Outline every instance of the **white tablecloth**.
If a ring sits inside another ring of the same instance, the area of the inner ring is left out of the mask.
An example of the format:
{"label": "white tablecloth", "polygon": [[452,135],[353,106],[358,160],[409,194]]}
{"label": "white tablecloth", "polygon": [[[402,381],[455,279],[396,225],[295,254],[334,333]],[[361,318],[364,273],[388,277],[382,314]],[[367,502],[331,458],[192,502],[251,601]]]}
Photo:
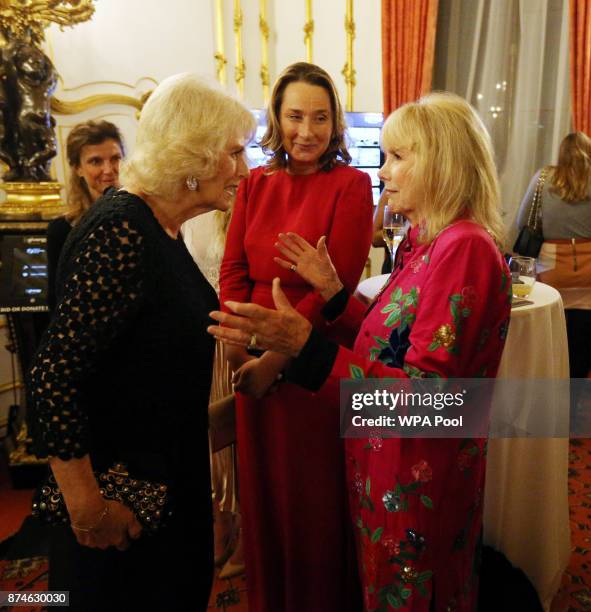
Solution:
{"label": "white tablecloth", "polygon": [[[503,552],[511,562],[526,573],[536,588],[545,610],[549,610],[552,600],[560,585],[562,575],[568,564],[571,552],[568,506],[568,438],[512,438],[489,440],[484,513],[484,542]],[[508,379],[569,379],[569,369],[565,317],[559,292],[547,285],[536,283],[529,299],[535,304],[513,309],[506,345],[497,377]],[[556,397],[555,401],[557,416],[568,421],[569,397]],[[527,397],[523,397],[523,405],[527,404]]]}
{"label": "white tablecloth", "polygon": [[[559,587],[562,575],[568,564],[571,552],[568,507],[568,438],[511,438],[489,440],[484,511],[484,542],[499,550],[516,566],[523,570],[535,586],[545,610],[549,610],[551,602]],[[509,331],[498,377],[509,379],[569,379],[569,369],[565,318],[560,295],[554,288],[537,282],[529,298],[534,304],[512,309]],[[358,285],[357,296],[369,302],[388,280],[388,274],[367,279]],[[568,421],[568,397],[557,397],[556,402],[557,416]],[[521,410],[536,409],[527,405],[527,388],[518,402]]]}

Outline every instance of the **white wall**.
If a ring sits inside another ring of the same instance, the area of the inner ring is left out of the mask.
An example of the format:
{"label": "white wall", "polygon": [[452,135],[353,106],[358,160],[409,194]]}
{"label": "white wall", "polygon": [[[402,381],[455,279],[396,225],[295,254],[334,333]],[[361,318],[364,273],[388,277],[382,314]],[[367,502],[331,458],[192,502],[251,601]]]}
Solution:
{"label": "white wall", "polygon": [[[61,30],[56,25],[47,29],[45,49],[61,76],[55,95],[59,100],[76,101],[95,94],[122,94],[138,98],[169,75],[184,71],[193,71],[211,78],[216,77],[214,0],[115,0],[97,0],[91,21]],[[357,83],[354,94],[354,110],[382,112],[380,0],[356,0],[353,7],[357,33],[354,43],[354,62]],[[269,49],[269,70],[271,84],[283,68],[293,62],[306,59],[303,28],[305,20],[305,0],[267,0],[267,20],[270,28]],[[315,27],[313,42],[313,61],[326,69],[334,79],[344,104],[347,100],[345,79],[341,73],[346,61],[345,0],[316,0],[312,2]],[[64,151],[68,131],[78,122],[89,119],[109,119],[120,127],[130,151],[135,139],[136,109],[123,105],[102,105],[75,115],[57,115],[58,156],[53,165],[53,175],[63,184],[66,170]],[[251,108],[263,108],[263,91],[260,77],[261,57],[261,37],[259,27],[259,1],[241,0],[243,14],[242,45],[246,68],[244,100]],[[228,88],[235,92],[234,69],[236,64],[233,25],[233,0],[223,0],[225,53]]]}
{"label": "white wall", "polygon": [[[171,74],[190,70],[215,79],[215,21],[213,0],[170,0],[165,4],[158,0],[101,0],[96,3],[92,20],[70,28],[49,27],[45,48],[61,76],[55,97],[68,101],[76,101],[94,94],[122,94],[137,97]],[[380,34],[380,0],[356,0],[354,10],[357,34],[354,44],[357,83],[354,99],[354,110],[379,112],[382,108]],[[268,0],[270,83],[287,64],[304,59],[306,54],[302,30],[305,20],[305,1]],[[315,24],[313,60],[327,69],[333,76],[344,103],[346,99],[346,85],[341,72],[346,60],[346,36],[344,30],[345,0],[318,0],[312,4]],[[243,15],[242,44],[246,67],[244,100],[250,107],[263,107],[263,92],[260,78],[261,56],[261,38],[258,19],[259,3],[252,0],[242,0]],[[59,148],[61,153],[69,129],[78,122],[91,118],[109,118],[122,128],[129,149],[133,146],[135,131],[135,110],[130,107],[118,105],[90,109],[77,115],[56,115]],[[228,60],[227,66],[228,88],[234,91],[235,46],[233,27],[233,0],[223,0],[225,54]],[[63,182],[65,162],[60,154],[54,165],[55,177]]]}

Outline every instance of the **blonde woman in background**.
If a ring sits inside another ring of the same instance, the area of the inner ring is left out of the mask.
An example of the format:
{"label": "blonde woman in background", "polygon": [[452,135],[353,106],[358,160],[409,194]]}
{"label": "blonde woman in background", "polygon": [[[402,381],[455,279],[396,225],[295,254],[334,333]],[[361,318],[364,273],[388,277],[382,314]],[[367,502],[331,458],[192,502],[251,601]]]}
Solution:
{"label": "blonde woman in background", "polygon": [[[235,447],[232,445],[211,454],[211,463],[214,519],[214,561],[216,566],[223,566],[218,577],[224,579],[234,577],[244,572],[238,501],[238,489],[236,469]],[[187,248],[205,277],[219,295],[219,272],[231,215],[231,211],[217,211],[212,215],[206,215],[194,218],[185,223],[182,230]],[[232,393],[231,372],[223,343],[216,342],[214,365],[210,402],[215,402]]]}
{"label": "blonde woman in background", "polygon": [[[589,339],[591,332],[591,139],[582,132],[574,132],[565,137],[561,144],[557,165],[545,167],[546,175],[541,195],[541,212],[544,241],[539,258],[541,270],[540,280],[555,287],[560,291],[565,309],[569,350],[570,376],[574,378],[585,378],[591,368],[591,346]],[[517,220],[517,229],[521,230],[528,222],[534,194],[542,168],[533,177],[521,204]]]}

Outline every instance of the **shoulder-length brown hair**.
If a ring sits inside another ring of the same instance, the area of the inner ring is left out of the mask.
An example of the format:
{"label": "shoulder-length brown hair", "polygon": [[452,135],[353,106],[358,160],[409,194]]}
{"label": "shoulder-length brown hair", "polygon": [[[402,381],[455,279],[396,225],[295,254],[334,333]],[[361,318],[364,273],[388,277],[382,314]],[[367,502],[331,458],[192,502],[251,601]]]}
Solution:
{"label": "shoulder-length brown hair", "polygon": [[322,87],[328,94],[331,106],[332,118],[332,132],[330,141],[327,149],[320,158],[319,165],[321,170],[328,171],[336,165],[348,165],[351,161],[351,156],[348,151],[345,141],[345,135],[346,125],[343,111],[336,88],[329,74],[319,66],[305,62],[297,62],[287,67],[279,76],[274,86],[267,111],[268,126],[260,144],[266,154],[270,155],[270,159],[266,165],[267,170],[274,171],[287,167],[287,155],[283,145],[283,137],[280,125],[280,112],[286,87],[293,82],[301,82]]}
{"label": "shoulder-length brown hair", "polygon": [[90,120],[75,126],[70,132],[67,139],[67,156],[69,167],[67,182],[67,210],[65,214],[66,219],[74,226],[83,214],[94,202],[84,178],[79,176],[76,171],[79,167],[81,162],[81,153],[84,146],[101,144],[107,140],[113,139],[119,146],[124,155],[124,147],[120,131],[113,123],[103,120],[98,122]]}
{"label": "shoulder-length brown hair", "polygon": [[580,131],[568,134],[563,140],[560,146],[557,166],[549,166],[548,179],[551,184],[550,191],[560,197],[563,201],[571,203],[589,199],[589,183],[591,179],[591,139],[584,133]]}

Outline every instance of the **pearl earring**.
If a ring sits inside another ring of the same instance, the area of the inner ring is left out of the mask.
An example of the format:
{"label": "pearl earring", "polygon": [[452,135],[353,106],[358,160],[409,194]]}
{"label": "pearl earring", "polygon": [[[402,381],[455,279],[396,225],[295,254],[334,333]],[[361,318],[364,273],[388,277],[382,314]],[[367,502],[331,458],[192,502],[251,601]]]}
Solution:
{"label": "pearl earring", "polygon": [[191,191],[197,191],[199,188],[199,183],[198,179],[194,176],[191,176],[187,177],[186,182],[187,188]]}

